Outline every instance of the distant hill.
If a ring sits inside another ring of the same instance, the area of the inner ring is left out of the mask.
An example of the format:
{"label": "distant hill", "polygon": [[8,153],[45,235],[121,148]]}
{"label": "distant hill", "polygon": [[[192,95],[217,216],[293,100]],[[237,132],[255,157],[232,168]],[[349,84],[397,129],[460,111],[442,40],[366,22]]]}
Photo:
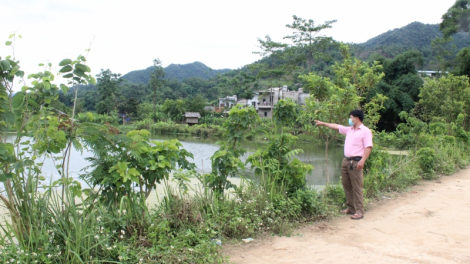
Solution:
{"label": "distant hill", "polygon": [[[442,37],[442,34],[439,30],[439,24],[424,24],[420,22],[413,22],[403,27],[392,30],[390,30],[371,39],[361,45],[368,49],[383,45],[401,45],[420,49],[431,45],[432,40],[437,37]],[[468,46],[470,46],[470,36],[466,33],[458,33],[453,36],[454,42],[458,49]]]}
{"label": "distant hill", "polygon": [[[408,50],[418,50],[423,53],[424,59],[424,64],[422,69],[434,70],[432,62],[434,60],[431,43],[437,37],[442,37],[438,24],[426,24],[419,22],[412,22],[406,26],[388,31],[370,39],[366,42],[351,45],[351,50],[360,60],[367,60],[371,54],[377,53],[387,58],[392,58]],[[211,78],[219,74],[227,73],[232,77],[244,71],[249,72],[246,66],[236,70],[225,69],[217,70],[213,70],[199,61],[187,64],[171,64],[164,69],[166,79],[176,79],[180,81],[192,77],[199,77],[205,79]],[[127,80],[132,83],[141,84],[147,84],[153,71],[153,66],[146,69],[133,71],[122,76],[122,78]],[[466,33],[458,33],[453,36],[453,44],[457,47],[454,55],[463,48],[470,46],[470,36]],[[341,60],[341,55],[337,49],[333,49],[328,52],[334,60]],[[278,61],[274,58],[264,58],[254,63],[262,63],[266,61],[277,61],[273,64],[281,64],[285,61]]]}
{"label": "distant hill", "polygon": [[[204,64],[200,62],[194,62],[187,64],[171,64],[164,68],[165,74],[165,79],[176,79],[180,81],[192,77],[199,77],[204,79],[208,79],[214,77],[218,74],[221,74],[230,71],[230,69],[213,70]],[[130,82],[138,84],[147,84],[150,80],[154,67],[152,66],[145,69],[141,70],[132,71],[122,76],[122,78]]]}
{"label": "distant hill", "polygon": [[[392,58],[408,50],[418,50],[423,54],[424,60],[423,69],[433,70],[433,63],[434,57],[431,43],[434,38],[442,37],[438,24],[424,24],[420,22],[413,22],[401,28],[390,30],[371,39],[364,43],[358,44],[353,44],[353,49],[352,49],[356,56],[363,60],[367,60],[371,54],[378,53],[388,58]],[[458,51],[465,47],[470,46],[470,35],[464,32],[453,35],[453,41],[451,44],[457,46],[453,53],[454,57]]]}

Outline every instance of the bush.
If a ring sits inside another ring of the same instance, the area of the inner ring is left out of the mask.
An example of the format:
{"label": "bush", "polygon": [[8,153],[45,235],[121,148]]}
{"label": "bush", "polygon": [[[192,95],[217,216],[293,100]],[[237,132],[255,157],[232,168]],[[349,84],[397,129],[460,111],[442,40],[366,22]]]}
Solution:
{"label": "bush", "polygon": [[419,165],[423,173],[423,178],[427,179],[431,179],[435,173],[434,168],[435,168],[436,160],[436,155],[435,150],[428,147],[427,147],[419,149],[416,153],[418,157]]}
{"label": "bush", "polygon": [[341,185],[337,184],[339,185],[326,185],[325,188],[325,195],[332,203],[333,204],[340,207],[344,207],[344,206],[347,202],[345,193]]}

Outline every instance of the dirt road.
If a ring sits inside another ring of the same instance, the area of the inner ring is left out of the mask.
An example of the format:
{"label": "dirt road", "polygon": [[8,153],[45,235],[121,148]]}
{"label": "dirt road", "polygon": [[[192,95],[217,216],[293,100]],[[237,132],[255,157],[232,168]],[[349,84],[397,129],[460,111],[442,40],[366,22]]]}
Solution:
{"label": "dirt road", "polygon": [[436,181],[425,182],[412,188],[409,192],[398,194],[391,198],[370,205],[364,219],[355,221],[346,216],[304,227],[295,231],[292,237],[276,237],[258,240],[249,244],[237,245],[229,245],[224,248],[224,253],[230,256],[230,263],[274,264],[279,263],[470,263],[470,169],[466,169],[452,176],[445,176]]}

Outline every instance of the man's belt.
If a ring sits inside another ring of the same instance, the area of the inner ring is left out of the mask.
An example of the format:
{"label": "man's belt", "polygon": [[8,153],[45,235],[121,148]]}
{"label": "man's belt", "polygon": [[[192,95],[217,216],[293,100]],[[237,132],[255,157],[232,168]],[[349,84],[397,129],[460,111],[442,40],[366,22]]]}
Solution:
{"label": "man's belt", "polygon": [[361,157],[358,156],[354,157],[345,157],[343,158],[349,161],[359,161],[363,158]]}

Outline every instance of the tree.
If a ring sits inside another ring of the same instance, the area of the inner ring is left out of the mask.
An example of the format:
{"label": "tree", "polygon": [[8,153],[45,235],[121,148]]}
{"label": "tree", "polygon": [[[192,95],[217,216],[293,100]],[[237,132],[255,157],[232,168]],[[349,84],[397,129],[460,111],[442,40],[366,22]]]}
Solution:
{"label": "tree", "polygon": [[470,89],[469,78],[466,76],[456,76],[449,74],[448,76],[444,76],[439,79],[427,79],[419,94],[419,103],[423,110],[423,116],[426,121],[432,121],[432,119],[441,117],[448,123],[454,122],[460,113],[465,115],[465,119],[464,123],[465,129],[468,129],[470,113]]}
{"label": "tree", "polygon": [[442,21],[439,26],[439,28],[443,34],[445,38],[449,37],[458,32],[469,32],[470,22],[470,0],[457,0],[453,6],[449,8],[447,12],[442,16]]}
{"label": "tree", "polygon": [[259,48],[262,50],[252,53],[262,56],[266,62],[251,66],[251,69],[257,72],[256,79],[264,79],[269,81],[271,87],[273,87],[273,82],[280,79],[285,73],[285,71],[282,66],[277,63],[278,60],[282,60],[283,50],[289,45],[278,42],[272,41],[271,36],[267,35],[265,40],[258,38],[258,41],[260,44]]}
{"label": "tree", "polygon": [[254,96],[254,89],[258,88],[259,86],[256,80],[256,77],[254,77],[243,72],[239,76],[240,80],[238,82],[237,88],[235,93],[237,96],[239,98],[248,100],[253,98]]}
{"label": "tree", "polygon": [[206,107],[206,99],[199,94],[192,98],[186,98],[185,101],[185,109],[188,111],[193,112],[197,112],[202,113],[204,110],[205,105]]}
{"label": "tree", "polygon": [[382,66],[377,62],[373,62],[371,66],[367,63],[351,57],[349,50],[349,46],[345,44],[340,44],[340,49],[344,59],[341,64],[337,63],[333,66],[333,70],[335,73],[335,85],[336,85],[344,89],[352,85],[355,89],[359,99],[357,106],[358,109],[362,109],[366,94],[373,87],[383,78],[385,74],[380,72],[382,70]]}
{"label": "tree", "polygon": [[231,108],[227,119],[223,125],[225,131],[223,135],[227,138],[227,142],[218,142],[221,146],[214,154],[211,158],[212,171],[209,175],[204,175],[206,185],[214,190],[215,193],[221,194],[230,188],[237,188],[228,179],[229,176],[236,177],[239,169],[244,169],[244,165],[240,158],[246,153],[246,150],[240,147],[240,142],[243,136],[250,128],[252,124],[259,120],[259,116],[255,109],[251,106],[245,107],[239,105]]}
{"label": "tree", "polygon": [[332,28],[332,24],[338,20],[327,21],[323,24],[316,25],[312,19],[306,20],[301,18],[294,15],[293,18],[294,20],[292,24],[287,24],[286,27],[294,30],[292,35],[284,37],[284,39],[289,39],[295,44],[299,47],[303,47],[304,51],[303,57],[306,61],[309,72],[317,59],[325,56],[326,54],[322,52],[325,50],[334,42],[332,38],[324,36],[319,35],[321,31],[325,29]]}
{"label": "tree", "polygon": [[157,90],[165,84],[165,80],[163,79],[165,75],[161,60],[158,59],[154,59],[154,70],[151,76],[151,79],[149,83],[150,86],[152,91],[153,112],[153,120],[155,123],[156,119],[156,110]]}
{"label": "tree", "polygon": [[381,59],[383,66],[383,74],[386,74],[380,81],[380,82],[370,89],[367,94],[367,101],[369,101],[378,94],[382,94],[390,98],[385,103],[385,109],[380,110],[382,118],[379,123],[379,128],[391,131],[395,130],[398,123],[402,122],[402,119],[398,115],[403,111],[410,113],[419,99],[418,97],[420,88],[423,84],[423,80],[417,73],[416,68],[423,64],[423,55],[418,51],[408,51],[398,56],[391,60]]}
{"label": "tree", "polygon": [[431,42],[432,50],[435,59],[434,63],[437,67],[437,70],[440,72],[446,71],[448,68],[452,67],[454,55],[456,51],[456,45],[451,43],[453,40],[452,36],[447,38],[436,38]]}
{"label": "tree", "polygon": [[125,114],[130,115],[134,116],[137,114],[137,110],[139,103],[135,97],[131,97],[126,100],[123,100],[124,102],[120,104],[119,103],[118,110],[122,113],[127,113]]}
{"label": "tree", "polygon": [[251,52],[254,54],[258,54],[262,57],[269,57],[268,61],[267,59],[267,64],[271,67],[275,66],[274,65],[274,60],[279,57],[284,50],[284,49],[288,47],[288,45],[283,43],[273,41],[269,35],[265,35],[266,40],[259,38],[258,39],[260,51],[255,52]]}
{"label": "tree", "polygon": [[[76,118],[77,89],[82,85],[95,84],[95,79],[90,75],[91,70],[86,64],[86,56],[79,55],[76,60],[64,59],[59,64],[59,74],[68,82],[58,85],[53,83],[56,75],[51,72],[52,64],[40,64],[45,71],[29,74],[30,84],[22,81],[23,87],[13,95],[13,86],[19,79],[23,79],[24,73],[20,68],[19,61],[15,59],[14,54],[0,59],[0,132],[15,131],[15,140],[7,140],[5,134],[0,134],[0,182],[4,183],[7,196],[0,192],[0,198],[7,209],[11,218],[10,227],[7,232],[11,234],[10,239],[23,246],[33,237],[38,237],[41,232],[37,229],[35,224],[38,219],[44,216],[41,207],[40,217],[32,207],[39,208],[41,199],[48,199],[46,195],[53,192],[51,187],[43,192],[38,191],[40,181],[45,179],[41,176],[42,163],[45,156],[54,154],[55,167],[61,176],[60,180],[52,183],[53,187],[62,184],[62,192],[60,202],[62,209],[61,213],[65,213],[66,199],[64,195],[81,196],[80,184],[69,177],[69,169],[71,148],[83,150],[82,142],[84,138],[96,137],[108,129],[100,125],[92,124],[81,124]],[[71,116],[61,113],[52,107],[59,96],[59,89],[65,94],[72,87],[75,97]],[[16,38],[16,34],[12,34],[6,43],[8,47]],[[96,128],[90,133],[90,127]]]}
{"label": "tree", "polygon": [[120,78],[121,74],[113,73],[108,69],[104,70],[102,69],[100,74],[97,75],[97,84],[96,86],[99,92],[100,100],[96,105],[96,111],[101,114],[105,113],[109,114],[112,110],[116,110],[118,104],[118,100],[119,96],[118,85],[124,81]]}
{"label": "tree", "polygon": [[461,50],[460,50],[455,59],[455,67],[454,71],[456,75],[463,75],[470,76],[470,47],[468,47]]}
{"label": "tree", "polygon": [[162,107],[163,112],[167,114],[171,119],[175,121],[179,121],[183,120],[183,115],[186,110],[186,105],[184,101],[180,99],[175,100],[167,99],[164,103]]}

